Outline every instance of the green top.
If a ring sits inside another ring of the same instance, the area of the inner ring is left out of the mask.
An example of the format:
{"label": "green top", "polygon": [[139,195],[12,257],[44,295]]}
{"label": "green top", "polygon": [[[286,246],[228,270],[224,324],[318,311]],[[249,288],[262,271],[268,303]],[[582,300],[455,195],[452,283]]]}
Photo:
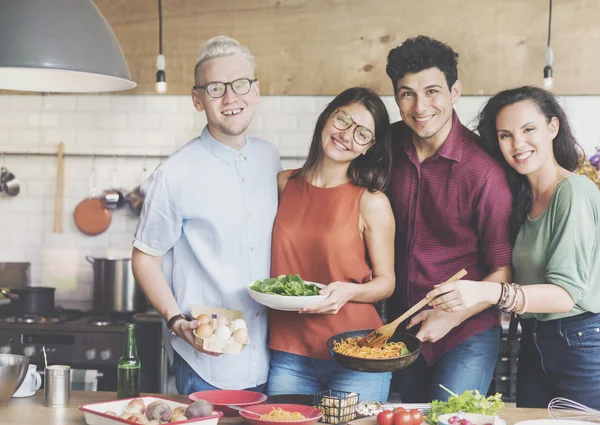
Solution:
{"label": "green top", "polygon": [[528,217],[520,230],[513,249],[513,265],[515,273],[515,282],[520,285],[535,284],[555,284],[564,288],[576,303],[569,313],[540,313],[524,314],[522,318],[534,318],[544,321],[573,316],[586,312],[600,313],[600,192],[595,184],[585,176],[573,175],[562,179],[558,184],[546,210],[539,216],[533,219]]}

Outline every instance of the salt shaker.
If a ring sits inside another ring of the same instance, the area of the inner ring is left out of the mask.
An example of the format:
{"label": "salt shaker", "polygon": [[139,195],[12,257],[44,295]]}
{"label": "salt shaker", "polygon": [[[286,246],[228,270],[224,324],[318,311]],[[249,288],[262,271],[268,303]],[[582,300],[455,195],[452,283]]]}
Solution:
{"label": "salt shaker", "polygon": [[45,367],[45,400],[44,404],[49,407],[56,407],[68,405],[70,394],[70,378],[71,370],[70,366],[60,365],[53,365]]}

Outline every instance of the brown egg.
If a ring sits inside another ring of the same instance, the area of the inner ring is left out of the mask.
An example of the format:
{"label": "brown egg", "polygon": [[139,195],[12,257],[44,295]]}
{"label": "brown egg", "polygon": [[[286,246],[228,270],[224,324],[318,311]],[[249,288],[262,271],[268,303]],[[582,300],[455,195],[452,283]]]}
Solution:
{"label": "brown egg", "polygon": [[232,336],[236,342],[241,343],[239,344],[244,344],[248,343],[249,338],[248,334],[248,330],[245,328],[240,328],[233,332]]}
{"label": "brown egg", "polygon": [[213,329],[211,325],[207,323],[203,323],[196,328],[196,334],[202,338],[210,338],[213,334]]}
{"label": "brown egg", "polygon": [[202,324],[205,323],[211,324],[212,320],[210,316],[206,314],[202,313],[204,314],[200,314],[196,319],[198,322]]}

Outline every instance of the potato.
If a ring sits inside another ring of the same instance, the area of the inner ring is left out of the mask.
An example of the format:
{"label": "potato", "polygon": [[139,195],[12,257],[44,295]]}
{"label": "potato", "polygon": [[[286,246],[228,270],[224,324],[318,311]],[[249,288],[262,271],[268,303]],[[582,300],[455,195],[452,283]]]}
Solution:
{"label": "potato", "polygon": [[144,424],[147,422],[146,417],[141,414],[130,414],[130,416],[124,419],[137,423]]}
{"label": "potato", "polygon": [[134,399],[130,401],[125,409],[128,412],[133,414],[138,413],[143,414],[145,411],[145,405],[143,400],[141,399]]}
{"label": "potato", "polygon": [[181,406],[174,408],[173,411],[173,416],[177,415],[179,414],[184,415],[186,408],[187,407]]}
{"label": "potato", "polygon": [[170,422],[174,422],[185,421],[189,419],[185,416],[186,415],[181,414],[177,415],[176,415],[171,418]]}

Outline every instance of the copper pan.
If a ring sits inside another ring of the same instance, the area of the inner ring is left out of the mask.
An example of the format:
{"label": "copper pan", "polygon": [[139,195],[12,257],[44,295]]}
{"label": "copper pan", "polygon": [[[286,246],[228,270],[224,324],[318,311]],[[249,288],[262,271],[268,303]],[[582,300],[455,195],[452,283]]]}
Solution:
{"label": "copper pan", "polygon": [[95,168],[92,163],[92,171],[90,181],[91,195],[79,203],[75,209],[74,214],[75,223],[78,229],[84,234],[92,236],[98,235],[107,230],[110,225],[112,216],[111,211],[107,208],[105,203],[102,198],[96,198],[95,177]]}

